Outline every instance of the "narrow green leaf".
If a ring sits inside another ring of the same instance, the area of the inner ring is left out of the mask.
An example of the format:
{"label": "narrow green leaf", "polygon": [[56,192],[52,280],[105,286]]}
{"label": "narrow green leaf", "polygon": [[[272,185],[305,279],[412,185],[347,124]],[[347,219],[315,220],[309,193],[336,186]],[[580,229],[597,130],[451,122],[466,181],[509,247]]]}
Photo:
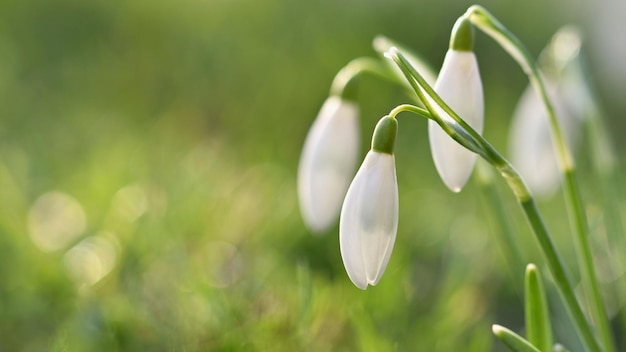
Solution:
{"label": "narrow green leaf", "polygon": [[492,326],[492,330],[495,336],[508,346],[511,351],[516,352],[540,352],[540,350],[538,349],[529,342],[523,338],[512,331],[500,325],[495,324]]}
{"label": "narrow green leaf", "polygon": [[550,324],[550,319],[546,297],[540,274],[537,268],[534,264],[528,264],[526,268],[525,285],[525,314],[527,337],[529,341],[543,351],[550,351],[552,347],[552,334]]}

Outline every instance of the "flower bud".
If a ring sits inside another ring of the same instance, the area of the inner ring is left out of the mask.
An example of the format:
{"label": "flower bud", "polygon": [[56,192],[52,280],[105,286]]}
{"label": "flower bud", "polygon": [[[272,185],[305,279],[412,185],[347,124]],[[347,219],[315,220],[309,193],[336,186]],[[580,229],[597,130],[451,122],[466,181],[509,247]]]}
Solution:
{"label": "flower bud", "polygon": [[397,126],[396,120],[386,116],[377,125],[372,141],[373,148],[369,151],[349,188],[341,210],[340,227],[340,246],[342,259],[349,277],[356,286],[362,289],[366,289],[368,285],[376,285],[379,281],[387,266],[395,241],[398,224],[398,192],[394,157],[392,153]]}
{"label": "flower bud", "polygon": [[305,224],[314,232],[323,232],[335,223],[341,207],[342,202],[355,170],[359,147],[358,107],[356,103],[332,95],[324,103],[306,138],[301,156],[298,171],[298,193],[300,208]]}
{"label": "flower bud", "polygon": [[[474,53],[470,51],[461,51],[450,49],[447,53],[434,89],[445,102],[478,133],[482,133],[484,117],[484,106],[482,84],[480,77],[477,61]],[[447,135],[436,122],[429,120],[429,136],[431,151],[436,168],[441,178],[448,188],[454,192],[459,192],[468,180],[476,160],[476,155],[459,144]],[[441,110],[442,119],[453,119]]]}

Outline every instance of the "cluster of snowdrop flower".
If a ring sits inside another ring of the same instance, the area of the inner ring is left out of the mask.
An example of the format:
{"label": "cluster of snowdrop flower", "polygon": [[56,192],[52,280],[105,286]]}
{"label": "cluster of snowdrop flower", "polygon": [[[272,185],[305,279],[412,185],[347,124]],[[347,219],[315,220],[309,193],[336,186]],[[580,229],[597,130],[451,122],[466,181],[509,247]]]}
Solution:
{"label": "cluster of snowdrop flower", "polygon": [[[449,47],[438,75],[434,75],[420,59],[387,38],[379,37],[374,41],[374,49],[384,56],[384,62],[363,58],[355,59],[340,71],[333,82],[330,96],[324,103],[305,140],[298,171],[298,194],[304,223],[315,233],[322,233],[335,224],[338,216],[341,258],[350,280],[361,290],[379,282],[390,259],[398,228],[398,188],[395,168],[394,145],[398,127],[396,114],[410,112],[428,118],[428,134],[434,165],[444,184],[453,192],[460,192],[469,179],[478,155],[493,166],[509,186],[524,212],[544,256],[557,288],[584,346],[591,350],[614,350],[613,344],[588,241],[588,225],[576,183],[575,168],[571,145],[577,145],[579,126],[586,120],[597,120],[598,110],[584,80],[578,56],[580,49],[580,35],[570,27],[557,33],[537,62],[515,36],[484,8],[473,5],[454,23]],[[528,76],[530,83],[514,112],[510,142],[512,163],[502,156],[482,135],[484,120],[483,89],[476,56],[473,51],[475,27],[490,36],[513,58]],[[396,107],[380,119],[373,132],[370,149],[355,175],[359,146],[359,109],[355,99],[353,78],[363,73],[371,73],[404,85],[418,101],[418,105],[404,104]],[[571,222],[582,286],[586,293],[588,314],[594,322],[593,327],[575,293],[573,284],[536,205],[533,194],[548,195],[562,183]],[[595,142],[599,145],[597,156],[608,169],[613,163],[610,150],[603,141],[607,139],[601,132]],[[510,332],[498,326],[493,332],[506,343]],[[550,347],[550,341],[530,341]]]}
{"label": "cluster of snowdrop flower", "polygon": [[[361,289],[377,284],[386,268],[394,245],[398,224],[398,192],[393,151],[398,124],[394,114],[383,117],[375,128],[370,149],[355,177],[354,173],[359,143],[358,106],[354,101],[342,96],[340,88],[338,93],[331,92],[309,132],[304,145],[298,173],[298,191],[303,218],[310,229],[319,233],[333,225],[340,211],[340,241],[341,253],[345,268],[352,282]],[[466,18],[460,18],[454,26],[449,48],[434,86],[435,90],[444,101],[464,118],[475,131],[482,132],[484,116],[483,91],[476,57],[473,51],[473,27]],[[476,154],[452,139],[435,121],[431,120],[428,128],[434,164],[445,185],[454,192],[459,192],[468,180],[476,160]],[[398,50],[390,44],[380,43],[384,38],[377,38],[378,46],[391,50]],[[453,124],[453,119],[445,111],[439,110],[441,118]],[[343,85],[350,85],[341,73],[338,78]],[[403,74],[399,68],[396,73]],[[420,61],[413,59],[412,64]]]}

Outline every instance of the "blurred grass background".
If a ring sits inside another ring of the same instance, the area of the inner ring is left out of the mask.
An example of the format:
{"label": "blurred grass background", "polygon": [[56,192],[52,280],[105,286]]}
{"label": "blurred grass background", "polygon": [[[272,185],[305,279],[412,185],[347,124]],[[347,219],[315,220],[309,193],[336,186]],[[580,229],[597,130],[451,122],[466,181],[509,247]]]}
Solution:
{"label": "blurred grass background", "polygon": [[[381,33],[413,47],[438,68],[446,51],[451,26],[471,3],[455,1],[356,0],[305,2],[279,0],[83,1],[4,0],[0,4],[0,351],[232,351],[272,351],[503,350],[490,334],[491,323],[500,323],[520,332],[523,328],[523,309],[520,291],[523,267],[509,268],[500,246],[492,212],[475,183],[458,195],[449,193],[438,178],[429,155],[425,121],[401,117],[397,153],[401,208],[398,238],[389,266],[379,285],[364,292],[353,287],[341,264],[336,227],[323,236],[315,237],[304,228],[297,207],[295,177],[299,154],[306,132],[328,92],[334,74],[353,57],[374,55],[370,40]],[[582,1],[523,2],[481,1],[537,54],[562,24],[577,23],[586,31],[591,76],[607,109],[608,123],[616,137],[624,127],[624,102],[614,92],[625,72],[611,72],[605,62],[618,40],[605,48],[596,38],[604,32],[596,26],[617,2],[605,1],[601,11]],[[509,118],[526,82],[524,75],[491,40],[480,34],[476,45],[486,92],[486,137],[504,152]],[[366,76],[361,82],[363,155],[376,120],[398,103],[407,102],[400,89]],[[575,271],[562,199],[558,195],[540,203],[568,264]],[[524,260],[543,262],[511,194],[498,181],[507,211],[517,228]],[[579,344],[554,295],[551,299],[557,337],[575,351]],[[593,174],[583,171],[583,194],[589,197],[592,220],[599,222],[603,214],[595,195]],[[624,297],[616,296],[612,305],[616,331],[625,330],[616,314],[623,311]],[[620,280],[606,279],[609,288]]]}

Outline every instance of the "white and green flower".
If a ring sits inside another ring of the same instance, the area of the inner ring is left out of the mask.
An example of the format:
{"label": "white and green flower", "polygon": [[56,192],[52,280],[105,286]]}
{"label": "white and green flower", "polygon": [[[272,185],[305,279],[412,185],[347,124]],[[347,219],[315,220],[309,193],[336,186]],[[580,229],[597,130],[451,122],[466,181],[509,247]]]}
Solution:
{"label": "white and green flower", "polygon": [[367,155],[350,186],[342,207],[340,221],[340,246],[342,259],[346,270],[352,282],[361,289],[366,289],[368,285],[376,285],[379,281],[387,266],[395,241],[398,225],[398,191],[395,167],[395,161],[392,150],[397,128],[396,120],[387,116],[379,122],[374,133],[372,148]]}
{"label": "white and green flower", "polygon": [[359,147],[359,126],[358,121],[359,111],[357,103],[335,96],[330,96],[324,103],[306,138],[301,156],[298,171],[298,193],[301,212],[306,225],[313,231],[318,233],[326,230],[336,222],[341,206],[355,169]]}
{"label": "white and green flower", "polygon": [[[478,133],[482,133],[484,117],[484,104],[482,84],[475,54],[472,50],[473,34],[471,26],[466,20],[457,22],[453,31],[450,48],[446,54],[442,67],[434,87],[438,95],[462,118]],[[447,187],[454,192],[459,192],[468,180],[476,160],[476,154],[468,150],[449,137],[436,122],[429,120],[429,137],[432,156],[438,173]],[[441,110],[440,114],[442,119],[453,119]]]}

